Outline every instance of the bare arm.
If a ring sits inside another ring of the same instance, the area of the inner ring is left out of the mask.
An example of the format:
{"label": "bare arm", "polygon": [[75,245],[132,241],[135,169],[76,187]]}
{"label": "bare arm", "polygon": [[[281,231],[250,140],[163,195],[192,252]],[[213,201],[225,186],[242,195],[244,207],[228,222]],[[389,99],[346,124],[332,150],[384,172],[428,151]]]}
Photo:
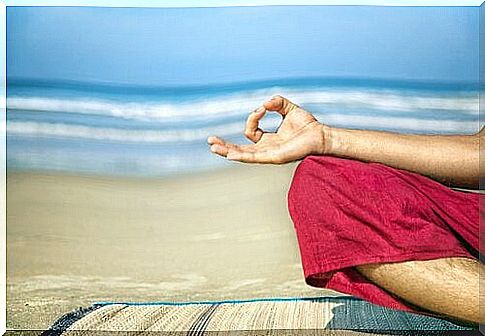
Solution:
{"label": "bare arm", "polygon": [[[239,145],[228,143],[217,137],[209,137],[208,141],[211,146],[211,151],[230,160],[251,163],[262,163],[281,164],[301,159],[308,155],[330,155],[371,162],[376,162],[422,174],[448,185],[471,188],[479,188],[479,139],[485,139],[485,131],[470,135],[424,135],[402,134],[387,132],[333,128],[318,122],[313,115],[283,97],[276,96],[249,115],[245,132],[246,137],[255,144]],[[276,133],[266,133],[257,126],[267,111],[274,111],[280,114],[283,120]]]}
{"label": "bare arm", "polygon": [[403,134],[375,131],[340,129],[323,126],[322,131],[325,143],[325,150],[324,154],[350,158],[365,161],[379,162],[393,167],[415,172],[427,176],[447,185],[458,186],[472,188],[478,188],[479,182],[479,137],[485,137],[484,129],[480,133],[469,135],[423,135]]}

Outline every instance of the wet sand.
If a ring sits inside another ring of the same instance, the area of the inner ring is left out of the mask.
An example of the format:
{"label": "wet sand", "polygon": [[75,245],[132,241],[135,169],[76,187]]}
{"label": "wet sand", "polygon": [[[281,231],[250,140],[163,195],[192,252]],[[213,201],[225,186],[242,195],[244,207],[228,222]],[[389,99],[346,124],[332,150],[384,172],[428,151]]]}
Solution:
{"label": "wet sand", "polygon": [[214,172],[157,179],[116,178],[9,172],[7,176],[7,329],[45,329],[61,315],[81,306],[86,306],[98,301],[178,301],[240,299],[270,297],[311,296],[335,293],[309,287],[304,282],[295,234],[287,209],[286,195],[293,171],[295,166],[238,166]]}

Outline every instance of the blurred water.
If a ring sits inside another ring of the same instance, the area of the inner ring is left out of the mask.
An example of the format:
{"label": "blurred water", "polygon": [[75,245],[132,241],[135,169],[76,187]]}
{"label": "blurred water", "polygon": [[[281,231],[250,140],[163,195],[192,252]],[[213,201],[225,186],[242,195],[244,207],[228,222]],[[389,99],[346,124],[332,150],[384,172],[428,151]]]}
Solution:
{"label": "blurred water", "polygon": [[[9,80],[7,96],[7,168],[17,170],[43,170],[102,175],[145,176],[162,176],[173,173],[206,170],[232,164],[210,154],[206,142],[207,136],[215,134],[237,142],[245,142],[242,132],[247,114],[275,94],[283,95],[315,114],[320,121],[334,126],[385,130],[415,133],[470,133],[478,130],[478,92],[475,85],[464,83],[426,83],[354,79],[299,78],[293,79],[198,86],[160,87],[136,87],[91,83],[21,80]],[[275,130],[281,120],[277,114],[269,114],[262,122],[263,129]]]}

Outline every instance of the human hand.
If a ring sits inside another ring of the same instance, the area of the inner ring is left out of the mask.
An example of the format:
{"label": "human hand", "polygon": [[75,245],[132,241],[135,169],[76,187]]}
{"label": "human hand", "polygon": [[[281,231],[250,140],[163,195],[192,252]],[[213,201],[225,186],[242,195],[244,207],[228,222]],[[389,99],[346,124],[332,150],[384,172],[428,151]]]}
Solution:
{"label": "human hand", "polygon": [[[239,145],[226,142],[222,139],[216,136],[209,136],[208,142],[213,153],[223,156],[230,160],[251,163],[262,163],[281,164],[290,162],[301,159],[309,155],[320,155],[325,153],[325,138],[324,136],[325,126],[318,122],[313,115],[286,99],[280,96],[275,96],[249,115],[246,123],[245,136],[255,144],[247,145]],[[260,121],[267,111],[274,111],[280,113],[283,119],[279,127],[275,133],[269,132],[265,132],[258,127]]]}

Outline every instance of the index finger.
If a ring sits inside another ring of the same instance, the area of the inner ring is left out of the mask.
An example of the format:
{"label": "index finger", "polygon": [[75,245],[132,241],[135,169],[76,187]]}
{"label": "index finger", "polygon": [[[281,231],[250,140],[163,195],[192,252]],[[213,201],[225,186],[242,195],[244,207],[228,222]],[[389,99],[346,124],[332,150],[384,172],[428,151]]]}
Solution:
{"label": "index finger", "polygon": [[258,142],[261,138],[264,133],[264,131],[259,128],[259,120],[261,120],[264,115],[266,111],[266,109],[262,106],[252,112],[248,117],[246,122],[246,126],[244,134],[250,140],[254,142]]}

